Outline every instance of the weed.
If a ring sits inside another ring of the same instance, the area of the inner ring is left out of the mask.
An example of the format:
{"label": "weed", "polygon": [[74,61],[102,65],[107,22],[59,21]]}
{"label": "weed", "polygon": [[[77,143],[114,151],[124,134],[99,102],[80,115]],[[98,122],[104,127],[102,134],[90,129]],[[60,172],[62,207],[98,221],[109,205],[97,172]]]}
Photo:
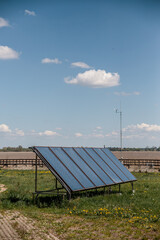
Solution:
{"label": "weed", "polygon": [[[1,170],[0,178],[2,185],[4,183],[8,190],[0,194],[0,209],[16,209],[37,220],[41,226],[45,226],[46,229],[54,228],[58,235],[65,239],[97,239],[97,233],[103,240],[107,236],[108,238],[113,239],[159,239],[160,233],[160,190],[160,173],[134,173],[138,180],[134,185],[135,193],[132,195],[131,186],[129,183],[121,186],[121,195],[117,194],[119,189],[117,185],[112,187],[112,194],[104,193],[102,188],[97,191],[91,190],[86,193],[76,193],[71,200],[63,199],[63,196],[44,195],[40,195],[37,201],[37,205],[34,205],[32,197],[32,192],[34,192],[34,171],[26,170],[21,171],[15,170]],[[38,171],[38,190],[47,190],[53,188],[55,184],[55,179],[49,171],[42,171]],[[25,235],[22,230],[21,235]],[[121,238],[119,236],[121,233]]]}

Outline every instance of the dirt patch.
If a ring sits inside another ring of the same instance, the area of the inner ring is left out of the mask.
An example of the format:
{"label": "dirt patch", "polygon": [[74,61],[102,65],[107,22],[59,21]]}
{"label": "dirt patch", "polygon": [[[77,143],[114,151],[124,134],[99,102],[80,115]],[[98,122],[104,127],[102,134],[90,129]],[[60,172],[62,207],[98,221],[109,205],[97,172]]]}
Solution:
{"label": "dirt patch", "polygon": [[53,231],[51,231],[47,232],[45,228],[38,228],[37,225],[36,221],[34,221],[24,216],[20,213],[18,212],[6,211],[4,214],[0,213],[0,239],[3,240],[18,240],[25,239],[29,240],[33,239],[38,240],[46,239],[51,240],[60,240],[54,235]]}
{"label": "dirt patch", "polygon": [[0,193],[1,193],[7,190],[7,189],[4,184],[0,184]]}

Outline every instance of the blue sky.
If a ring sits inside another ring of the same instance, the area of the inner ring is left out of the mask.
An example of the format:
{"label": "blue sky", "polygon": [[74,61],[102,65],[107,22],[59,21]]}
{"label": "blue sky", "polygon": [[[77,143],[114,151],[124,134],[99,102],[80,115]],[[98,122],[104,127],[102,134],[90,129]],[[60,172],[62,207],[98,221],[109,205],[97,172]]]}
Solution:
{"label": "blue sky", "polygon": [[159,91],[160,87],[160,1],[115,1],[96,1],[92,0],[80,1],[40,1],[0,1],[0,111],[0,147],[21,145],[26,146],[38,145],[69,146],[119,146],[119,114],[114,113],[116,108],[120,109],[120,101],[123,114],[123,147],[131,147],[160,146],[160,111],[159,107],[160,97]]}

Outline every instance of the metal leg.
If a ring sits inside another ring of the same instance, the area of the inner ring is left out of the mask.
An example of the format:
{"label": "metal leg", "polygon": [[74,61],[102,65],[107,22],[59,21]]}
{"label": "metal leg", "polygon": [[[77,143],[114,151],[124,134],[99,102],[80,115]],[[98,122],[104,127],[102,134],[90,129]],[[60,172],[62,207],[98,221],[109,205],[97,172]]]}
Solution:
{"label": "metal leg", "polygon": [[68,193],[68,200],[71,200],[71,193]]}
{"label": "metal leg", "polygon": [[132,193],[136,193],[135,192],[133,185],[133,182],[131,183],[132,189]]}
{"label": "metal leg", "polygon": [[62,197],[63,195],[63,201],[65,199],[65,195],[63,193]]}
{"label": "metal leg", "polygon": [[36,204],[37,204],[38,196],[40,194],[33,193],[33,203]]}
{"label": "metal leg", "polygon": [[108,191],[109,195],[112,191],[111,186],[109,186]]}
{"label": "metal leg", "polygon": [[38,194],[36,194],[35,201],[36,205],[37,204],[38,198]]}

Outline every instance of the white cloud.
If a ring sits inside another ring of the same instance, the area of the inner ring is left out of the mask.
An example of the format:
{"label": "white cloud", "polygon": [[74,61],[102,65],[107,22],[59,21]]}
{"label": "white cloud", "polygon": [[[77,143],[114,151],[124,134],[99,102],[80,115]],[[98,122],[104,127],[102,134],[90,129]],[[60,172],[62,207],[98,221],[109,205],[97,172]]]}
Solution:
{"label": "white cloud", "polygon": [[8,21],[3,18],[0,17],[0,28],[4,27],[8,27],[9,25]]}
{"label": "white cloud", "polygon": [[14,135],[19,136],[24,136],[25,134],[23,133],[25,132],[19,129],[15,129],[15,131]]}
{"label": "white cloud", "polygon": [[138,124],[135,126],[139,129],[141,129],[149,132],[153,131],[154,132],[159,132],[160,130],[160,125],[156,125],[156,124],[151,125],[144,123],[140,124]]}
{"label": "white cloud", "polygon": [[93,137],[98,138],[104,138],[104,135],[102,134],[94,134],[96,133],[92,134]]}
{"label": "white cloud", "polygon": [[118,132],[116,131],[112,131],[112,133],[110,133],[114,136],[117,136],[118,134]]}
{"label": "white cloud", "polygon": [[148,132],[160,132],[160,125],[152,124],[140,123],[142,124],[130,125],[123,129],[124,132],[128,132],[127,131],[131,132],[139,130],[142,130]]}
{"label": "white cloud", "polygon": [[70,64],[72,65],[70,66],[83,68],[87,69],[91,68],[89,65],[83,62],[74,62]]}
{"label": "white cloud", "polygon": [[140,92],[134,91],[136,92],[130,92],[132,93],[126,92],[116,92],[113,94],[120,96],[127,96],[136,95],[140,95]]}
{"label": "white cloud", "polygon": [[58,136],[60,135],[56,132],[50,131],[51,130],[47,130],[43,132],[40,132],[39,135],[42,136]]}
{"label": "white cloud", "polygon": [[24,136],[24,132],[21,130],[16,128],[15,130],[11,130],[8,125],[4,124],[1,124],[0,127],[0,132],[3,133],[4,133],[8,136]]}
{"label": "white cloud", "polygon": [[134,95],[140,95],[140,92],[134,91],[136,92],[133,92]]}
{"label": "white cloud", "polygon": [[86,139],[95,138],[103,138],[106,136],[104,135],[103,134],[98,132],[99,133],[95,132],[94,132],[90,134],[85,134],[85,135],[79,132],[78,132],[73,135],[76,135],[74,136],[78,138],[82,137]]}
{"label": "white cloud", "polygon": [[61,128],[56,128],[56,130],[61,131],[63,129]]}
{"label": "white cloud", "polygon": [[78,137],[82,137],[84,135],[81,133],[75,133],[75,136]]}
{"label": "white cloud", "polygon": [[18,59],[20,54],[14,50],[10,48],[7,46],[0,46],[0,59],[6,60],[9,59]]}
{"label": "white cloud", "polygon": [[[160,125],[153,124],[141,123],[139,124],[135,124],[129,125],[126,127],[122,129],[122,135],[123,139],[126,139],[126,141],[134,140],[136,141],[141,140],[143,144],[143,142],[152,140],[156,139],[160,139]],[[114,139],[119,139],[120,133],[119,131],[113,131],[105,135],[105,137],[108,137],[113,140]],[[127,143],[128,145],[128,142]]]}
{"label": "white cloud", "polygon": [[123,135],[123,139],[140,139],[144,138],[144,135],[140,134],[131,134],[129,135]]}
{"label": "white cloud", "polygon": [[8,128],[10,127],[5,124],[1,124],[0,127],[0,132],[9,133],[11,132],[10,128]]}
{"label": "white cloud", "polygon": [[117,136],[118,134],[118,132],[116,131],[112,131],[112,132],[105,135],[106,137]]}
{"label": "white cloud", "polygon": [[76,84],[84,86],[87,86],[95,88],[103,88],[117,86],[119,85],[119,81],[120,77],[118,73],[112,73],[108,72],[108,73],[104,70],[91,70],[87,71],[83,72],[85,73],[80,73],[75,77],[77,78],[69,79],[71,78],[66,78],[64,79],[66,83],[71,84]]}
{"label": "white cloud", "polygon": [[26,15],[35,16],[36,16],[36,15],[34,11],[31,11],[26,9],[25,12]]}
{"label": "white cloud", "polygon": [[153,124],[141,123],[142,124],[129,125],[125,128],[123,128],[123,138],[126,139],[134,139],[132,138],[137,139],[135,138],[139,139],[141,138],[142,139],[155,139],[155,136],[159,137],[160,129],[160,125]]}
{"label": "white cloud", "polygon": [[101,126],[97,126],[96,128],[97,130],[101,130],[103,128]]}
{"label": "white cloud", "polygon": [[45,58],[41,60],[41,63],[45,64],[46,63],[52,63],[57,64],[61,64],[62,62],[56,58],[55,59]]}

